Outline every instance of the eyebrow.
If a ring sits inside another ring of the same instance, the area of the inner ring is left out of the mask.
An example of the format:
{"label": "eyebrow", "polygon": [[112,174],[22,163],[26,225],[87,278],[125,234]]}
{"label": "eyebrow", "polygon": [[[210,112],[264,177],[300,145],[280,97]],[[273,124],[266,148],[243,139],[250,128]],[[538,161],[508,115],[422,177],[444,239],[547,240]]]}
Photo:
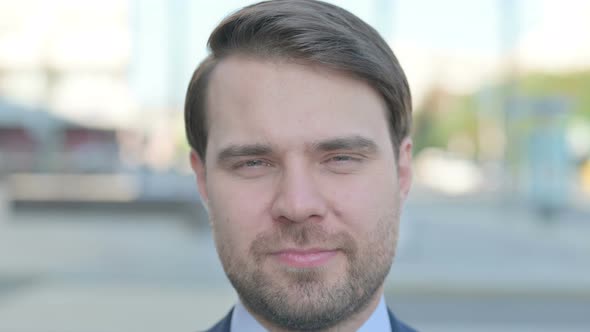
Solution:
{"label": "eyebrow", "polygon": [[354,135],[355,136],[338,137],[320,141],[316,142],[311,145],[312,150],[326,152],[342,150],[357,151],[361,151],[372,154],[376,153],[378,150],[377,144],[372,140],[362,136]]}
{"label": "eyebrow", "polygon": [[270,145],[262,144],[244,144],[242,145],[231,145],[223,149],[218,153],[217,158],[217,162],[221,163],[234,158],[249,156],[263,156],[272,154],[272,149]]}
{"label": "eyebrow", "polygon": [[[375,154],[378,150],[377,144],[372,140],[362,136],[356,135],[351,136],[337,137],[310,143],[307,149],[311,151],[328,152],[344,150],[349,151],[362,151],[368,154]],[[267,156],[272,154],[273,152],[271,145],[265,144],[253,144],[243,144],[231,145],[223,149],[217,154],[217,163],[223,163],[235,158],[254,156]]]}

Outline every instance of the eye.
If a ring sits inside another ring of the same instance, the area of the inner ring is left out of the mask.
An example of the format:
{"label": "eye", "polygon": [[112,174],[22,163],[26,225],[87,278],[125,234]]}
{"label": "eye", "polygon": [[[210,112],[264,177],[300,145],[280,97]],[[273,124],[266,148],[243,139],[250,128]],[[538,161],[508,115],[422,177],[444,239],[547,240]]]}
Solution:
{"label": "eye", "polygon": [[258,178],[264,176],[273,172],[274,168],[274,164],[270,161],[263,159],[248,159],[246,160],[238,161],[231,165],[230,171],[235,175],[242,178],[246,178],[251,179]]}
{"label": "eye", "polygon": [[356,162],[360,161],[360,158],[354,157],[347,155],[337,155],[330,158],[329,161],[334,162],[341,162],[339,163],[346,162]]}
{"label": "eye", "polygon": [[264,160],[260,159],[254,159],[252,160],[248,160],[242,161],[233,166],[234,169],[247,168],[255,168],[268,166],[272,166],[270,163]]}
{"label": "eye", "polygon": [[351,155],[345,154],[339,154],[330,156],[323,162],[324,166],[329,170],[335,173],[345,174],[346,173],[353,173],[357,171],[362,167],[364,159],[360,156]]}

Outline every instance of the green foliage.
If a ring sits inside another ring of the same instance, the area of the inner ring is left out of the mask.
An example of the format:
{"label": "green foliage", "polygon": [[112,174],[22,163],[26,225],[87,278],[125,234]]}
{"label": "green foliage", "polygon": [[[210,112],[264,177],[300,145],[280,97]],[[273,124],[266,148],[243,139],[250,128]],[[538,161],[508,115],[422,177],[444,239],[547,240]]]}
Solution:
{"label": "green foliage", "polygon": [[[414,144],[416,153],[427,147],[436,147],[445,148],[453,135],[461,134],[470,138],[475,143],[478,137],[477,132],[478,128],[477,119],[480,105],[477,99],[478,91],[473,94],[461,96],[448,94],[441,89],[432,89],[421,106],[415,113],[414,120]],[[590,70],[577,72],[552,74],[542,73],[533,73],[525,75],[516,82],[517,95],[523,97],[564,97],[570,100],[572,108],[568,117],[572,121],[590,121]],[[506,95],[509,84],[501,84],[487,91],[493,96],[500,98]],[[527,125],[526,121],[519,125]],[[480,144],[473,144],[477,147]]]}
{"label": "green foliage", "polygon": [[469,137],[474,143],[477,138],[477,105],[474,96],[457,96],[445,94],[440,92],[433,92],[421,109],[416,112],[414,120],[414,150],[416,154],[427,147],[433,147],[446,148],[449,141],[453,136],[458,134]]}
{"label": "green foliage", "polygon": [[519,87],[525,95],[532,96],[541,96],[556,95],[565,97],[571,99],[572,103],[572,118],[579,120],[590,121],[590,70],[576,72],[555,74],[537,73],[529,74],[520,81]]}

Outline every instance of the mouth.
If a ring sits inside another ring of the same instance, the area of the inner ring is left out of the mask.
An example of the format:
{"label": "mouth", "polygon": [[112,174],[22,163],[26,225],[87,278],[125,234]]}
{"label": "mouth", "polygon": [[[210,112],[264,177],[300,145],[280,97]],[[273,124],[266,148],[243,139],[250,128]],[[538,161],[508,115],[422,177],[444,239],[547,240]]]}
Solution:
{"label": "mouth", "polygon": [[271,255],[274,257],[281,263],[290,267],[301,268],[305,268],[318,267],[326,264],[332,260],[338,253],[338,250],[330,249],[308,249],[304,250],[300,249],[288,249],[275,252]]}

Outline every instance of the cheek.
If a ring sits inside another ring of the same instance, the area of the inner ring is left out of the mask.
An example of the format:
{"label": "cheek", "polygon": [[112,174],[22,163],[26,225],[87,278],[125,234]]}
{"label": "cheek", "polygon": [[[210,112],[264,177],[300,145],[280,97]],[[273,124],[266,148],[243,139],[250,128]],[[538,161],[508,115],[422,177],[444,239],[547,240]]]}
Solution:
{"label": "cheek", "polygon": [[375,172],[368,176],[351,176],[348,178],[341,178],[325,183],[326,188],[331,188],[327,192],[329,199],[337,212],[344,215],[349,214],[355,217],[355,220],[365,221],[372,220],[376,217],[391,210],[399,195],[397,188],[397,183],[394,176],[389,173],[379,172]]}
{"label": "cheek", "polygon": [[267,200],[268,190],[263,190],[260,185],[256,186],[229,179],[219,178],[212,178],[208,185],[210,215],[211,215],[212,224],[215,234],[217,240],[226,242],[238,247],[238,250],[247,250],[249,244],[259,233],[263,231],[264,225],[268,223],[268,207]]}

